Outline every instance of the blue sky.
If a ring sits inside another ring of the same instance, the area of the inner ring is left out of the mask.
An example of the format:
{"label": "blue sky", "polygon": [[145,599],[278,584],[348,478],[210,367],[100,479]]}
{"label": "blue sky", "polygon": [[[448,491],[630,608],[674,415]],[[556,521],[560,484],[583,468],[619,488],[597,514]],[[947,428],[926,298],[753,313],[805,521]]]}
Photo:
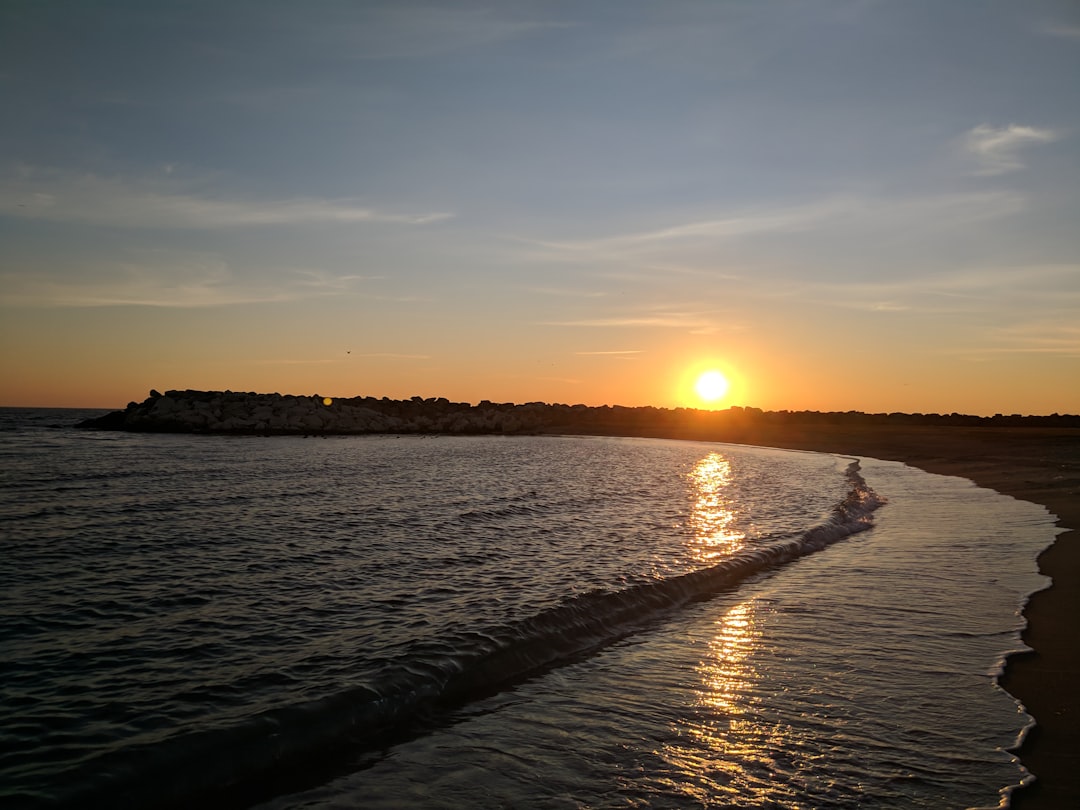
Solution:
{"label": "blue sky", "polygon": [[325,393],[662,405],[687,404],[687,376],[714,364],[733,378],[732,402],[774,408],[998,412],[1080,412],[1080,7],[1074,2],[876,1],[762,2],[20,2],[0,7],[0,290],[0,404],[121,404],[156,388],[204,387]]}

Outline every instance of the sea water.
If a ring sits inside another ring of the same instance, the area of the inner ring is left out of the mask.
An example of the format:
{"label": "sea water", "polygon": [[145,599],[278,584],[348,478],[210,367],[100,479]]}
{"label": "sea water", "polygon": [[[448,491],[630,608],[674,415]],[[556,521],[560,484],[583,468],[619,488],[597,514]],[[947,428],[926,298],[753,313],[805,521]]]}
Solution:
{"label": "sea water", "polygon": [[1024,599],[1045,584],[1034,562],[1056,533],[1046,509],[896,463],[709,443],[590,437],[218,437],[85,432],[71,429],[82,413],[0,410],[0,804],[15,807],[597,807],[1007,807],[1010,790],[1029,777],[1011,751],[1031,720],[995,680],[1006,654],[1018,650]]}

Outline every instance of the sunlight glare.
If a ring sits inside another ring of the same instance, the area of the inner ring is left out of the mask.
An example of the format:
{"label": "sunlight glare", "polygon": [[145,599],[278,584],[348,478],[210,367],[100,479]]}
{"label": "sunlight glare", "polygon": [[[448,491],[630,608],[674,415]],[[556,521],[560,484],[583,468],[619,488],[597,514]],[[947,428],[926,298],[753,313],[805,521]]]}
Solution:
{"label": "sunlight glare", "polygon": [[697,379],[694,387],[699,397],[705,402],[714,402],[724,397],[729,390],[729,383],[726,377],[720,372],[716,370],[710,370],[702,373]]}

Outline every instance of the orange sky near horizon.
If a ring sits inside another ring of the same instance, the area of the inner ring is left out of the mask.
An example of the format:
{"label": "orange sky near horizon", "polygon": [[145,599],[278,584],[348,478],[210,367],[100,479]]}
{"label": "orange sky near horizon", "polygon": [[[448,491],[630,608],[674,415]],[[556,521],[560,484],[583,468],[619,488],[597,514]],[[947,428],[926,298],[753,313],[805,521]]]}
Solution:
{"label": "orange sky near horizon", "polygon": [[[224,341],[226,311],[201,332],[171,321],[170,312],[127,310],[105,314],[97,326],[82,324],[95,333],[95,340],[80,342],[40,317],[34,343],[20,346],[8,337],[9,324],[0,325],[0,361],[5,371],[0,384],[0,406],[121,408],[146,397],[150,389],[226,390],[341,397],[368,396],[397,398],[445,396],[453,401],[542,402],[570,404],[718,408],[740,405],[772,410],[959,413],[990,415],[997,413],[1047,414],[1080,412],[1080,381],[1063,379],[1049,397],[1040,380],[1055,370],[1050,362],[1041,369],[1038,356],[987,375],[978,359],[934,366],[905,363],[901,357],[886,365],[852,352],[837,364],[830,355],[782,354],[776,345],[717,351],[709,339],[669,340],[649,350],[578,352],[540,340],[502,345],[493,334],[490,349],[478,358],[446,341],[428,355],[414,345],[401,352],[366,352],[346,340],[294,339],[286,332],[275,337],[251,324],[249,337],[241,339],[242,327]],[[718,402],[703,402],[693,388],[699,374],[712,368],[721,371],[731,383],[728,393]],[[173,336],[170,340],[148,339],[153,332]]]}

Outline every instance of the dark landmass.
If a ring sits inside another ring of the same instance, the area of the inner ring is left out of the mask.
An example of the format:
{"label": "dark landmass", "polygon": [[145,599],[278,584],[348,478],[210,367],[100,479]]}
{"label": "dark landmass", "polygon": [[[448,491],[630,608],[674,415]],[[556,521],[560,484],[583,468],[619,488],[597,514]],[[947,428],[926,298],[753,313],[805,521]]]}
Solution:
{"label": "dark landmass", "polygon": [[160,393],[154,391],[142,403],[130,402],[126,409],[80,423],[83,428],[129,431],[285,435],[388,433],[557,433],[694,438],[756,444],[760,438],[804,431],[811,437],[820,430],[948,426],[953,427],[1080,428],[1080,416],[1055,414],[1047,416],[999,415],[984,417],[959,414],[930,414],[794,411],[765,411],[737,406],[719,411],[677,408],[569,405],[534,402],[523,404],[483,402],[475,405],[434,398],[414,397],[408,400],[368,397],[334,398],[289,395],[185,390]]}
{"label": "dark landmass", "polygon": [[491,403],[456,403],[440,398],[397,400],[357,397],[324,402],[323,397],[223,392],[171,391],[81,424],[88,429],[266,435],[321,435],[365,433],[538,434],[616,435],[723,442],[815,451],[900,461],[933,473],[965,477],[978,484],[1021,499],[1045,505],[1066,529],[1038,559],[1040,570],[1052,579],[1052,586],[1033,595],[1023,612],[1029,624],[1022,637],[1033,652],[1011,657],[1000,684],[1023,702],[1038,724],[1017,752],[1037,781],[1013,795],[1012,806],[1024,810],[1073,810],[1080,807],[1080,595],[1080,526],[1080,416],[1054,414],[1049,416],[876,413],[849,412],[773,411],[735,407],[719,411],[638,407]]}

